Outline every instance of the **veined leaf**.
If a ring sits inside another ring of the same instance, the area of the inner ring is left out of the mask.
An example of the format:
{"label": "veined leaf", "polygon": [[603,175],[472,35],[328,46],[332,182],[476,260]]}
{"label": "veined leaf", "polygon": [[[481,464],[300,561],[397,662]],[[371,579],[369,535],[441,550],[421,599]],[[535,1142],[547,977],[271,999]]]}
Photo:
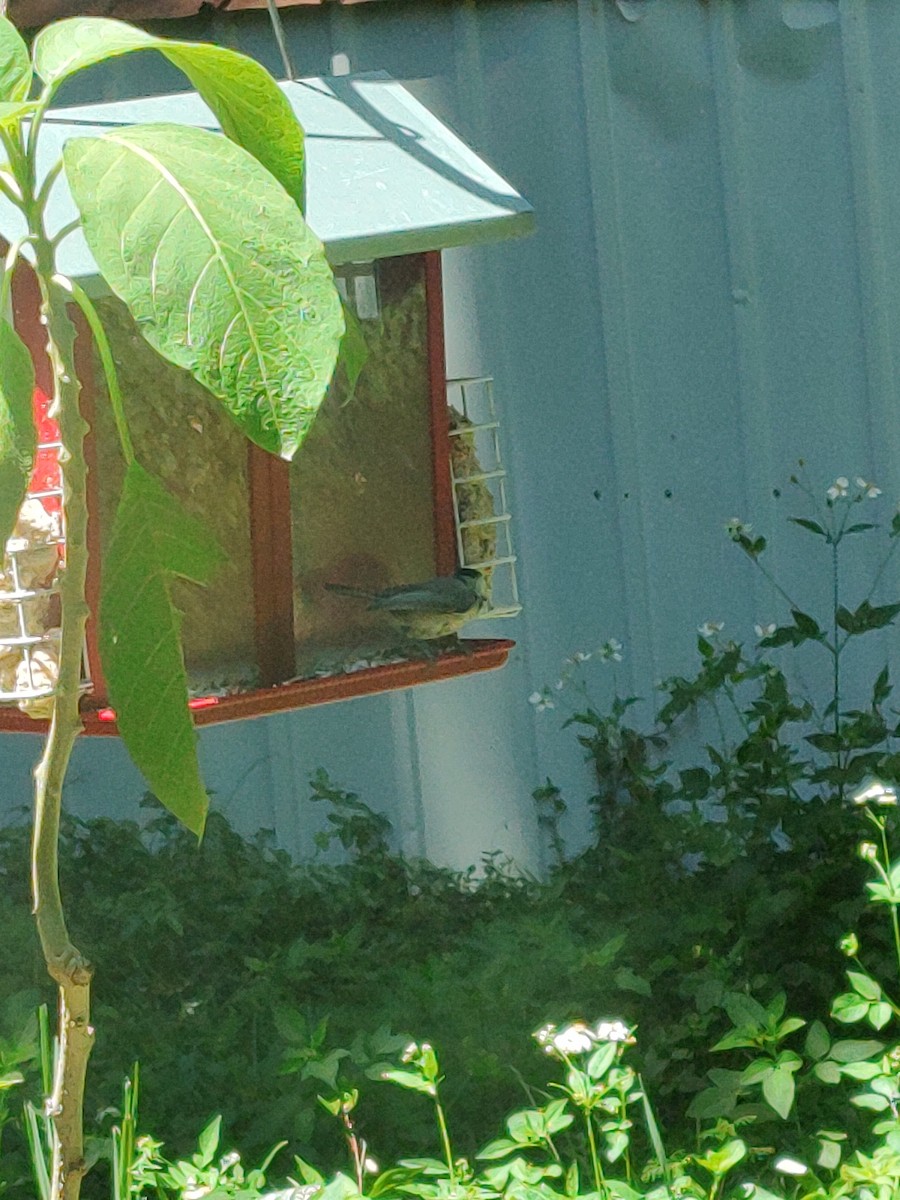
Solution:
{"label": "veined leaf", "polygon": [[28,49],[24,41],[11,21],[4,16],[0,16],[0,100],[7,102],[23,101],[27,96],[31,86],[32,72]]}
{"label": "veined leaf", "polygon": [[100,613],[100,651],[111,703],[116,711],[119,730],[130,755],[161,802],[194,833],[202,834],[207,810],[207,797],[197,762],[196,738],[187,704],[187,681],[179,636],[180,616],[171,601],[170,586],[173,575],[204,584],[224,560],[223,552],[211,540],[204,528],[183,510],[154,477],[134,462],[128,467],[103,567]]}
{"label": "veined leaf", "polygon": [[853,971],[846,971],[847,977],[855,991],[866,1000],[873,1001],[881,1000],[882,989],[880,984],[870,976],[861,972]]}
{"label": "veined leaf", "polygon": [[829,1051],[831,1044],[831,1039],[826,1028],[821,1021],[815,1019],[809,1028],[805,1040],[805,1051],[814,1060],[822,1059]]}
{"label": "veined leaf", "polygon": [[846,1063],[858,1062],[883,1053],[886,1045],[880,1041],[872,1039],[846,1039],[836,1041],[831,1049],[831,1057],[835,1062]]}
{"label": "veined leaf", "polygon": [[393,1082],[406,1089],[425,1093],[431,1096],[435,1096],[435,1089],[434,1085],[413,1072],[396,1069],[382,1071],[381,1079]]}
{"label": "veined leaf", "polygon": [[221,1132],[222,1116],[215,1116],[199,1135],[198,1144],[199,1157],[200,1161],[197,1165],[203,1167],[208,1166],[214,1157],[219,1144]]}
{"label": "veined leaf", "polygon": [[6,125],[13,124],[33,112],[36,106],[33,102],[22,101],[14,102],[0,101],[0,125]]}
{"label": "veined leaf", "polygon": [[827,537],[827,531],[817,522],[804,518],[798,518],[792,517],[787,520],[823,537]]}
{"label": "veined leaf", "polygon": [[5,544],[12,533],[34,466],[37,442],[33,413],[34,369],[29,352],[10,324],[0,318],[0,562]]}
{"label": "veined leaf", "polygon": [[344,326],[340,301],[322,246],[284,190],[247,152],[219,135],[198,129],[164,124],[132,127],[96,138],[72,139],[64,148],[65,167],[72,194],[81,212],[86,240],[110,287],[128,306],[145,338],[167,359],[187,369],[222,402],[250,439],[289,460],[305,438],[332,375]]}
{"label": "veined leaf", "polygon": [[156,50],[183,71],[219,121],[225,134],[259,160],[279,181],[300,209],[304,209],[304,133],[287,99],[271,75],[255,60],[229,49],[205,43],[185,42],[156,37],[121,21],[96,17],[76,17],[54,23],[38,33],[34,45],[35,70],[46,83],[58,83],[80,70],[113,57],[139,50]]}
{"label": "veined leaf", "polygon": [[703,1155],[694,1155],[694,1161],[716,1176],[723,1176],[747,1156],[747,1146],[742,1139],[732,1139],[717,1149],[709,1151]]}
{"label": "veined leaf", "polygon": [[353,397],[359,377],[369,356],[369,351],[361,323],[349,305],[342,304],[345,327],[345,332],[341,342],[337,366],[338,372],[343,371],[346,378],[346,395],[342,403],[348,403]]}

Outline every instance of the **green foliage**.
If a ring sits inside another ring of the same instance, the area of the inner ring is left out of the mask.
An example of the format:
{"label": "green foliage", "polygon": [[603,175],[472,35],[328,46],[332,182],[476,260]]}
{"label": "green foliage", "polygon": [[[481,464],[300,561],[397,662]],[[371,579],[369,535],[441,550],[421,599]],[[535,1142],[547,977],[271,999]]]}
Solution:
{"label": "green foliage", "polygon": [[4,16],[0,15],[0,100],[6,103],[14,103],[24,101],[28,95],[32,79],[32,70],[28,48],[13,24]]}
{"label": "green foliage", "polygon": [[32,413],[32,398],[34,386],[34,370],[29,352],[13,329],[0,315],[0,546],[4,546],[13,530],[33,469],[37,440]]}
{"label": "green foliage", "polygon": [[[65,463],[81,464],[76,372],[65,305],[73,296],[83,309],[98,343],[127,472],[112,549],[125,545],[120,528],[134,519],[137,469],[125,411],[101,321],[84,291],[55,273],[56,242],[45,235],[45,212],[51,182],[64,167],[88,244],[111,289],[124,300],[146,340],[169,361],[188,370],[218,399],[245,434],[264,448],[290,459],[306,436],[333,373],[346,323],[323,248],[304,222],[304,135],[281,88],[257,62],[223,47],[161,39],[124,23],[101,18],[73,18],[44,28],[34,40],[32,56],[11,22],[0,16],[0,128],[5,153],[0,188],[23,217],[46,310],[61,429],[69,444],[62,450],[70,530],[78,530],[86,519],[83,474]],[[168,596],[168,574],[205,578],[212,566],[206,553],[191,573],[161,557],[160,535],[151,533],[113,563],[114,586],[105,590],[101,617],[115,617],[117,627],[101,632],[112,693],[126,743],[157,795],[198,832],[202,827],[205,803],[186,709],[187,691],[175,614]],[[42,123],[60,85],[80,70],[129,52],[154,49],[183,71],[220,122],[224,135],[179,125],[137,126],[96,138],[72,139],[42,182],[35,172]],[[34,453],[30,358],[11,326],[0,322],[0,545],[8,535],[24,493]],[[60,592],[65,630],[59,678],[74,677],[81,651],[78,623],[86,620],[83,538],[72,538]],[[351,384],[363,361],[364,347],[351,337],[343,357]],[[125,603],[124,583],[154,593],[152,605]],[[67,721],[77,723],[77,695],[68,687]],[[55,763],[52,773],[63,777],[66,763]],[[164,664],[147,656],[158,645]],[[149,678],[128,675],[151,666]],[[22,247],[11,250],[7,273]],[[29,100],[34,81],[44,86]],[[166,762],[152,763],[160,748]],[[171,529],[188,529],[180,518]],[[0,288],[0,309],[8,293]]]}
{"label": "green foliage", "polygon": [[297,205],[265,168],[239,146],[207,130],[165,124],[129,127],[100,137],[71,139],[63,149],[68,183],[81,214],[85,238],[107,282],[127,305],[146,339],[167,359],[187,369],[220,400],[248,437],[266,449],[290,459],[307,434],[333,372],[344,327],[341,305],[321,244],[305,223]]}
{"label": "green foliage", "polygon": [[[322,850],[340,845],[348,862],[296,866],[262,837],[248,844],[214,816],[200,849],[166,817],[154,817],[143,831],[128,824],[69,822],[63,832],[64,887],[102,981],[95,1008],[101,1030],[90,1102],[95,1112],[115,1093],[122,1062],[142,1059],[144,1127],[173,1131],[176,1139],[222,1112],[222,1128],[258,1162],[277,1131],[316,1166],[297,1161],[300,1179],[335,1200],[358,1196],[538,1200],[567,1197],[828,1198],[895,1195],[900,1144],[900,1061],[891,1039],[898,1006],[900,884],[892,845],[899,749],[889,673],[882,669],[855,707],[843,702],[841,671],[858,638],[896,621],[895,604],[870,590],[866,605],[836,599],[832,613],[811,613],[786,598],[787,619],[747,650],[708,626],[699,633],[697,671],[664,681],[657,719],[642,724],[637,700],[619,697],[604,712],[589,702],[584,681],[587,655],[573,656],[564,678],[583,701],[570,719],[596,772],[596,843],[567,858],[561,827],[566,802],[550,780],[535,796],[559,863],[545,883],[521,877],[493,856],[479,874],[444,871],[393,853],[389,822],[318,771],[310,800],[329,806]],[[147,1141],[146,1181],[167,1178],[166,1193],[192,1200],[189,1176],[239,1196],[249,1176],[228,1184],[228,1167],[174,1142],[172,1163]],[[834,667],[826,698],[799,694],[777,652],[822,655]],[[845,537],[870,531],[848,517],[863,494],[830,504],[812,535],[826,545],[831,570]],[[23,976],[24,896],[0,925],[0,948],[13,978]],[[694,760],[670,749],[687,721],[713,734]],[[14,889],[24,834],[10,829],[0,844],[0,865]],[[542,1072],[521,1049],[521,1031],[539,1026]],[[740,528],[731,537],[761,569],[765,547]],[[599,655],[613,669],[621,647],[610,641]],[[381,1172],[368,1167],[367,1145],[390,1166]],[[585,1026],[581,1013],[628,1015]],[[496,1113],[514,1111],[496,1137]],[[404,1036],[422,1029],[434,1044]],[[892,521],[887,553],[898,543]]]}
{"label": "green foliage", "polygon": [[171,601],[170,586],[173,575],[205,583],[224,557],[200,524],[187,515],[155,479],[135,462],[128,469],[103,567],[100,633],[100,648],[111,702],[115,706],[121,734],[133,759],[162,802],[193,832],[202,834],[208,799],[197,767],[195,730],[186,706],[170,704],[169,697],[186,693],[187,683],[179,636],[179,617]]}
{"label": "green foliage", "polygon": [[304,135],[285,96],[270,74],[256,61],[231,49],[204,43],[186,42],[156,37],[123,22],[97,17],[75,17],[46,26],[35,39],[34,56],[36,73],[48,84],[58,85],[74,73],[122,54],[149,49],[158,51],[185,74],[212,111],[228,137],[253,155],[281,184],[302,211],[304,207]]}
{"label": "green foliage", "polygon": [[[203,831],[207,800],[199,773],[177,617],[169,590],[172,575],[204,583],[223,556],[159,483],[137,463],[106,332],[85,291],[56,272],[57,243],[80,224],[72,221],[51,240],[46,231],[46,209],[53,182],[64,168],[87,242],[110,288],[124,300],[149,344],[215,394],[244,433],[264,448],[290,459],[306,436],[332,376],[345,326],[338,294],[321,245],[304,222],[303,134],[281,90],[260,65],[224,49],[161,40],[116,21],[74,19],[43,30],[35,40],[32,64],[23,41],[4,15],[0,15],[0,191],[25,223],[26,235],[10,247],[0,283],[0,558],[28,483],[37,444],[31,408],[34,377],[28,352],[5,316],[10,275],[27,243],[39,288],[53,380],[52,412],[59,425],[66,540],[64,569],[59,572],[59,650],[50,731],[35,777],[34,836],[30,852],[34,913],[47,968],[59,987],[59,1036],[42,1119],[33,1104],[24,1111],[36,1187],[42,1200],[78,1199],[85,1162],[82,1095],[93,1033],[90,1023],[90,968],[69,937],[57,881],[61,793],[79,729],[80,680],[87,618],[87,495],[79,380],[68,303],[77,300],[97,341],[126,470],[105,567],[99,637],[110,692],[128,750],[163,803],[196,834]],[[139,126],[68,142],[43,179],[38,177],[40,129],[60,84],[78,70],[133,50],[155,48],[184,70],[220,121],[225,136],[182,126]],[[231,1183],[249,1196],[253,1183],[226,1171],[215,1174],[198,1194],[227,1194]],[[116,1190],[130,1194],[136,1177],[117,1160],[112,1171]],[[116,1152],[130,1155],[133,1129],[119,1137]],[[215,1146],[207,1152],[189,1168],[206,1171]],[[360,360],[358,347],[345,357],[351,376]],[[45,85],[28,101],[35,74]]]}

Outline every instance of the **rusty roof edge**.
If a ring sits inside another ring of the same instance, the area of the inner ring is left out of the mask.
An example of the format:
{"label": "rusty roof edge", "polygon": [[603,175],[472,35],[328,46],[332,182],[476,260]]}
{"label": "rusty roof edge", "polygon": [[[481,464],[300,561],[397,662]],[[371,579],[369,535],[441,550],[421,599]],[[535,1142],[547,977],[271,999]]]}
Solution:
{"label": "rusty roof edge", "polygon": [[[132,21],[167,19],[181,19],[197,15],[203,7],[219,8],[223,10],[236,11],[266,8],[266,0],[225,0],[221,3],[208,4],[206,0],[112,0],[47,0],[9,0],[8,17],[22,30],[33,30],[60,19],[76,16],[103,16]],[[277,7],[321,7],[328,3],[336,3],[344,5],[385,2],[385,0],[276,0]]]}

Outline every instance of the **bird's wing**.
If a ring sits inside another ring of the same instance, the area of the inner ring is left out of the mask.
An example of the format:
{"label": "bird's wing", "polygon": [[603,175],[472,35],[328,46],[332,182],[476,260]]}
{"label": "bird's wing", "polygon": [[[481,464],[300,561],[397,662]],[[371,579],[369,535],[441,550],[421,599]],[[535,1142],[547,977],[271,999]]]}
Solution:
{"label": "bird's wing", "polygon": [[372,601],[378,594],[372,591],[352,586],[328,582],[324,585],[326,590],[335,594],[357,598]]}
{"label": "bird's wing", "polygon": [[477,595],[465,582],[452,578],[424,585],[416,584],[395,589],[374,598],[371,605],[373,609],[402,612],[465,613],[477,602]]}

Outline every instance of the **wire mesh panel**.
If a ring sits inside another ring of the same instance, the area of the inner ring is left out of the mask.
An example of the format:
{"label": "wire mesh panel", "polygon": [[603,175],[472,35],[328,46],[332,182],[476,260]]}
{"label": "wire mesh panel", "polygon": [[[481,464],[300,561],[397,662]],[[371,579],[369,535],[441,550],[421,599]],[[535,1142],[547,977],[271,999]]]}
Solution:
{"label": "wire mesh panel", "polygon": [[30,487],[0,565],[0,704],[15,704],[35,716],[48,716],[46,700],[54,694],[57,679],[60,629],[59,573],[64,559],[65,535],[59,456],[60,446],[57,423],[50,417],[48,396],[36,389],[34,400],[35,418],[38,430],[38,450]]}
{"label": "wire mesh panel", "polygon": [[500,441],[500,426],[495,409],[492,378],[485,376],[447,380],[451,446],[450,454],[453,504],[460,566],[480,568],[491,582],[491,608],[481,615],[487,618],[514,616],[521,611],[506,486],[507,473],[503,464]]}

